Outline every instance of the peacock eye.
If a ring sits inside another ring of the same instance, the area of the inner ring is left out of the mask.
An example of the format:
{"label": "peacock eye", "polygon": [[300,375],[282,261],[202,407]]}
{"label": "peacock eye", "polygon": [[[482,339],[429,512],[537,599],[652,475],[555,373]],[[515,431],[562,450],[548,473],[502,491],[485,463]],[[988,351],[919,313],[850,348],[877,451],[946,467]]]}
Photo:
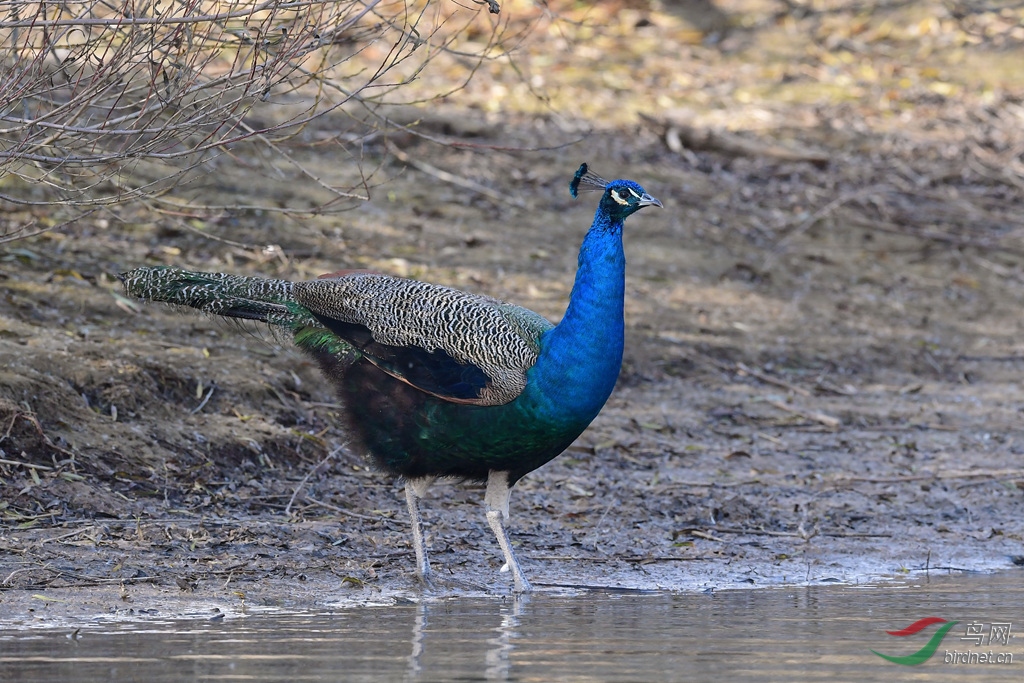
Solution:
{"label": "peacock eye", "polygon": [[631,203],[631,197],[627,194],[625,197],[618,189],[613,189],[609,191],[609,192],[613,200],[617,203],[621,205],[626,206]]}

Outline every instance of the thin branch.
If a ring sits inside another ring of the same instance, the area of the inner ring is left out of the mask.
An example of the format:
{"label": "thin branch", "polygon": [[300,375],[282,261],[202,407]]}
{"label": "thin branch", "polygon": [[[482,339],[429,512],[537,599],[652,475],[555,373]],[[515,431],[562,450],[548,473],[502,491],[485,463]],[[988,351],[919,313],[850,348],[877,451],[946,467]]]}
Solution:
{"label": "thin branch", "polygon": [[[354,134],[332,138],[336,145],[361,147],[352,157],[361,177],[338,184],[283,145],[305,140],[306,126],[354,104],[365,107],[395,101],[394,93],[415,80],[439,57],[471,59],[455,84],[442,87],[434,98],[464,87],[482,63],[507,55],[505,41],[536,25],[534,16],[516,22],[522,32],[510,31],[510,18],[484,19],[498,5],[370,0],[300,0],[251,4],[231,0],[212,6],[199,0],[183,0],[159,16],[151,2],[88,0],[76,3],[18,3],[0,24],[9,45],[0,70],[0,173],[8,173],[48,192],[44,199],[9,188],[4,199],[21,206],[66,205],[112,207],[139,200],[176,204],[164,196],[211,172],[223,152],[263,164],[263,169],[278,174],[290,172],[330,194],[318,206],[300,211],[307,214],[345,210],[354,201],[366,201],[369,182],[363,173],[361,148],[389,125],[382,118],[351,119]],[[470,29],[484,28],[485,41],[468,52],[455,49]],[[176,203],[178,209],[211,209],[199,205],[200,187],[194,186],[192,202]],[[7,241],[39,233],[32,223],[5,237]],[[290,212],[298,210],[269,201],[255,209]],[[371,57],[376,46],[386,46],[382,56]],[[308,102],[297,114],[295,102]]]}

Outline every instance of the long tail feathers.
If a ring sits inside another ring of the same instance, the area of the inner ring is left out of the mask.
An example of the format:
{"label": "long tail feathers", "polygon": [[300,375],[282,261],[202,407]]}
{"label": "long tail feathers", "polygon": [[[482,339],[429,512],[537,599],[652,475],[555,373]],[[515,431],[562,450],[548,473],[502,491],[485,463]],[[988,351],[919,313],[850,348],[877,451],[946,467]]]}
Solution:
{"label": "long tail feathers", "polygon": [[288,281],[214,273],[193,272],[169,267],[143,267],[119,275],[127,294],[137,298],[189,307],[211,314],[259,321],[297,331],[308,326],[321,327],[307,310],[292,300],[292,283]]}

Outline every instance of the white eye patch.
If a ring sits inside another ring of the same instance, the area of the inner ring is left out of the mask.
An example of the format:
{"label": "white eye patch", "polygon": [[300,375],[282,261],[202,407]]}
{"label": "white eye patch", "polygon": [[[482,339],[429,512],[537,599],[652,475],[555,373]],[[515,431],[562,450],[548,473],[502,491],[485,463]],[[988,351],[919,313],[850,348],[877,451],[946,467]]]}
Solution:
{"label": "white eye patch", "polygon": [[[628,197],[624,198],[617,189],[612,189],[610,194],[614,201],[621,205],[627,206],[631,203]],[[625,188],[633,198],[638,199],[642,198],[631,188]]]}

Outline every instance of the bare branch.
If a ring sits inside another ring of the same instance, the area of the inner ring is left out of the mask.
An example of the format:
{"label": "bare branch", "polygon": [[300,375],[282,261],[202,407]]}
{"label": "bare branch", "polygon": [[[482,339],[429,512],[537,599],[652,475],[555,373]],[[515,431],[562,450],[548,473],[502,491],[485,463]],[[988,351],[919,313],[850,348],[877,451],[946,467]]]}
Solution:
{"label": "bare branch", "polygon": [[[224,201],[211,201],[200,191],[226,169],[239,168],[300,180],[320,196],[317,206],[285,207],[270,204],[262,208],[310,213],[347,209],[353,202],[366,201],[369,184],[361,166],[366,144],[377,144],[388,118],[353,114],[353,110],[399,103],[394,93],[418,78],[438,56],[471,61],[465,75],[434,98],[462,88],[483,61],[502,57],[509,21],[487,18],[499,10],[494,1],[406,0],[268,0],[255,4],[234,0],[87,0],[80,2],[0,2],[0,141],[0,173],[18,181],[4,184],[0,201],[26,206],[112,207],[144,199],[195,212]],[[338,158],[354,160],[330,179],[304,161],[299,149],[326,139],[338,147]],[[35,234],[39,226],[24,226],[3,236]],[[478,37],[470,43],[461,39],[468,30]]]}

